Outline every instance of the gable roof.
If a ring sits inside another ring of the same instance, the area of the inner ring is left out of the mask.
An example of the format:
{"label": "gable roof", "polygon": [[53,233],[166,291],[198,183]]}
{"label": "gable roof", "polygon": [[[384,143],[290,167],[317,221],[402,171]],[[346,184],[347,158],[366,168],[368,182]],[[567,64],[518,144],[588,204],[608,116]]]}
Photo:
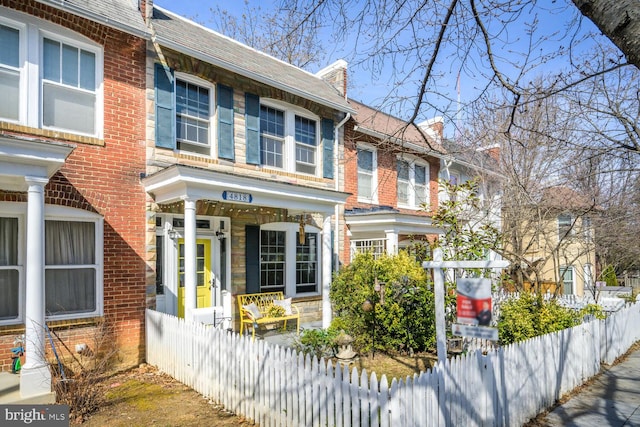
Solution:
{"label": "gable roof", "polygon": [[548,187],[543,189],[540,204],[542,206],[562,210],[578,212],[587,212],[591,210],[597,210],[601,209],[595,202],[594,200],[590,200],[586,194],[578,192],[568,187],[561,185]]}
{"label": "gable roof", "polygon": [[135,2],[131,0],[36,0],[40,2],[56,9],[62,10],[125,32],[145,38],[149,38],[150,35],[146,26],[140,10],[135,6]]}
{"label": "gable roof", "polygon": [[446,153],[440,143],[417,127],[405,121],[368,106],[355,100],[349,99],[350,104],[356,109],[356,115],[352,118],[356,125],[355,131],[364,133],[382,140],[388,140],[401,146],[433,155],[440,156]]}
{"label": "gable roof", "polygon": [[254,80],[343,112],[355,112],[348,102],[328,83],[319,77],[292,65],[268,55],[162,8],[155,6],[151,21],[156,41],[161,45]]}

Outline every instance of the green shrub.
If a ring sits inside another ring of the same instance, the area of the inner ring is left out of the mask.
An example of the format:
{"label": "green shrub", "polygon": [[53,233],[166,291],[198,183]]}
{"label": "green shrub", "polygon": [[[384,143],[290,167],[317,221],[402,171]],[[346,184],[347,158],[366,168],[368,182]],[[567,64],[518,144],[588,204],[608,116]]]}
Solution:
{"label": "green shrub", "polygon": [[[330,297],[340,326],[334,328],[343,330],[354,338],[353,346],[358,352],[383,351],[389,353],[401,351],[423,351],[433,346],[435,342],[435,328],[433,295],[427,286],[427,276],[420,263],[405,253],[401,252],[394,256],[384,256],[376,261],[371,254],[358,254],[353,261],[336,275],[332,284]],[[373,289],[376,277],[380,283],[384,283],[384,304],[380,298],[380,294]],[[364,312],[362,306],[367,299],[373,303],[374,310],[368,313]]]}
{"label": "green shrub", "polygon": [[325,356],[332,356],[335,350],[334,340],[338,333],[337,331],[333,330],[312,329],[302,330],[300,335],[294,340],[293,347],[296,350],[305,354],[309,353],[319,358]]}
{"label": "green shrub", "polygon": [[606,284],[606,286],[610,286],[617,287],[618,285],[617,277],[615,271],[614,267],[611,265],[607,265],[609,266],[605,267],[601,274],[601,281],[604,281]]}
{"label": "green shrub", "polygon": [[605,318],[601,308],[595,304],[591,304],[579,311],[564,307],[558,304],[557,300],[544,301],[541,294],[524,293],[519,298],[503,302],[500,306],[500,316],[498,321],[499,339],[501,345],[505,345],[569,328],[581,323],[585,315],[593,315],[599,319]]}

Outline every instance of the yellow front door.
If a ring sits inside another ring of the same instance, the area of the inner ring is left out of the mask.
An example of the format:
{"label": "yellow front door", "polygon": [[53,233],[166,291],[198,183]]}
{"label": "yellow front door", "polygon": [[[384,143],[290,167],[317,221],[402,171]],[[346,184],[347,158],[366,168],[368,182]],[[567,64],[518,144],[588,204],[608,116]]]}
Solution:
{"label": "yellow front door", "polygon": [[[207,239],[196,239],[196,274],[197,296],[197,308],[207,307],[211,307],[211,240]],[[178,262],[179,266],[178,273],[178,279],[179,283],[178,292],[178,317],[183,318],[185,313],[185,279],[184,239],[180,239],[178,243]]]}

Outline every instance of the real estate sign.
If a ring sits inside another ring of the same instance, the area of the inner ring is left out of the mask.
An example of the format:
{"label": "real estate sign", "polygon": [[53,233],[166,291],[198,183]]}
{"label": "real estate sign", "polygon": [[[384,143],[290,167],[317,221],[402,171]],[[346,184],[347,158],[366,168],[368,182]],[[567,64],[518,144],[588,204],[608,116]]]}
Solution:
{"label": "real estate sign", "polygon": [[486,326],[490,325],[492,312],[491,285],[490,279],[486,278],[460,278],[456,280],[457,296],[457,323],[464,324]]}

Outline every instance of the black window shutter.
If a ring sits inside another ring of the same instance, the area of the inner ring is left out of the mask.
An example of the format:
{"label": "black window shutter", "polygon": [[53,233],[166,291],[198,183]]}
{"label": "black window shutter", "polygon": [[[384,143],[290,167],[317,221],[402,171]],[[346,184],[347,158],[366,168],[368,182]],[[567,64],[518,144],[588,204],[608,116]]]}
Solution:
{"label": "black window shutter", "polygon": [[256,293],[260,292],[260,285],[261,281],[260,274],[260,226],[254,225],[245,225],[246,241],[245,247],[246,261],[246,293]]}
{"label": "black window shutter", "polygon": [[231,160],[234,160],[234,132],[233,128],[234,120],[233,97],[233,88],[219,84],[217,85],[218,127],[218,157]]}
{"label": "black window shutter", "polygon": [[260,104],[258,96],[250,93],[245,93],[245,112],[246,134],[246,164],[260,164]]}
{"label": "black window shutter", "polygon": [[333,179],[334,177],[334,122],[330,119],[322,119],[321,128],[321,132],[323,148],[323,177]]}
{"label": "black window shutter", "polygon": [[174,79],[173,70],[160,64],[156,63],[155,66],[155,144],[159,147],[176,149],[175,128],[176,115],[175,110],[174,85]]}

